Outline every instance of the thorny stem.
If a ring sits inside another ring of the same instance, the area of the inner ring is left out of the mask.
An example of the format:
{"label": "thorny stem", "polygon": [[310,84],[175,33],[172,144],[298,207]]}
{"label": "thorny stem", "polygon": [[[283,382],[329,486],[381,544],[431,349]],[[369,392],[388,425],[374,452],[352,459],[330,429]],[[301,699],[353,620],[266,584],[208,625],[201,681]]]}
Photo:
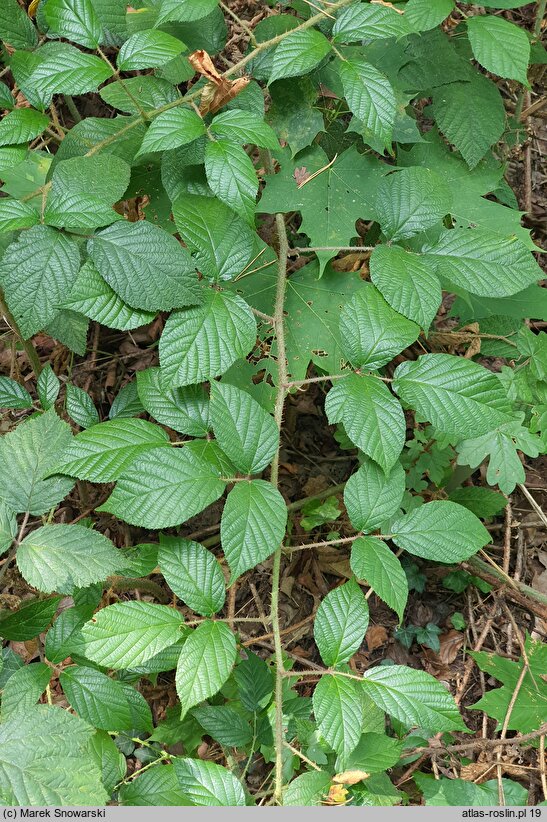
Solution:
{"label": "thorny stem", "polygon": [[40,375],[42,368],[40,360],[31,340],[25,340],[14,317],[7,306],[3,292],[0,289],[0,312],[9,327],[19,339],[28,358],[36,378]]}

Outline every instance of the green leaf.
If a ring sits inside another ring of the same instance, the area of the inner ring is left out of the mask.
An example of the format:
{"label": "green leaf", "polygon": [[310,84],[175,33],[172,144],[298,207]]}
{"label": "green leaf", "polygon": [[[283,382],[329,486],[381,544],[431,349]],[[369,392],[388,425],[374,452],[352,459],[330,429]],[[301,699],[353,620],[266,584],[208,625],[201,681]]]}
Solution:
{"label": "green leaf", "polygon": [[472,512],[462,506],[450,501],[440,501],[436,500],[425,504],[413,510],[392,524],[391,529],[393,542],[399,547],[413,554],[423,558],[449,564],[459,563],[467,559],[491,541],[489,534],[480,521]]}
{"label": "green leaf", "polygon": [[70,491],[74,484],[74,480],[64,477],[46,478],[59,455],[71,440],[70,427],[55,414],[53,409],[39,416],[30,418],[22,423],[13,431],[5,435],[0,441],[0,497],[8,508],[17,513],[28,512],[33,515],[41,515],[58,504]]}
{"label": "green leaf", "polygon": [[222,138],[244,144],[253,144],[257,146],[274,150],[279,149],[279,142],[273,129],[260,117],[252,115],[250,112],[236,109],[231,109],[218,114],[213,120],[210,127],[211,133]]}
{"label": "green leaf", "polygon": [[186,48],[183,42],[164,32],[156,30],[145,30],[133,34],[123,45],[118,54],[117,63],[119,71],[129,71],[163,66],[176,57]]}
{"label": "green leaf", "polygon": [[281,544],[284,536],[287,519],[287,510],[286,505],[280,493],[271,483],[260,480],[253,480],[248,482],[239,482],[229,493],[223,511],[221,522],[221,538],[222,548],[231,571],[230,585],[243,573],[267,559]]}
{"label": "green leaf", "polygon": [[425,330],[429,328],[441,304],[442,293],[440,283],[432,268],[422,256],[407,251],[397,246],[379,245],[374,248],[370,261],[371,280],[391,307],[401,314],[417,323]]}
{"label": "green leaf", "polygon": [[69,310],[61,309],[56,314],[53,320],[46,325],[44,329],[45,333],[67,347],[71,351],[80,356],[84,356],[86,352],[87,340],[87,336],[89,328],[89,319],[83,315]]}
{"label": "green leaf", "polygon": [[314,624],[314,638],[324,663],[329,667],[334,667],[348,661],[358,650],[364,638],[369,622],[369,614],[367,602],[357,582],[353,579],[329,592],[322,601],[316,613]]}
{"label": "green leaf", "polygon": [[[181,719],[193,707],[208,698],[215,695],[226,681],[235,663],[237,651],[234,635],[226,623],[206,621],[200,624],[190,635],[184,644],[179,659],[176,675],[176,687],[181,705]],[[188,793],[187,788],[183,785],[183,792]]]}
{"label": "green leaf", "polygon": [[382,143],[387,150],[391,149],[393,129],[396,113],[396,102],[394,90],[387,77],[369,63],[361,60],[340,62],[339,72],[344,92],[349,108],[362,123],[363,135],[366,140],[369,135]]}
{"label": "green leaf", "polygon": [[15,513],[9,509],[7,505],[2,501],[0,501],[0,555],[6,552],[9,548],[17,533],[17,525]]}
{"label": "green leaf", "polygon": [[124,331],[135,329],[152,322],[155,316],[154,310],[149,312],[139,309],[134,309],[124,302],[100,275],[89,258],[82,267],[69,294],[64,299],[63,308],[78,312],[103,325]]}
{"label": "green leaf", "polygon": [[440,431],[452,438],[460,439],[485,433],[493,428],[510,420],[511,405],[501,382],[496,375],[477,363],[447,354],[426,354],[413,361],[403,362],[395,371],[393,387],[403,401],[418,412],[420,419],[429,421]]}
{"label": "green leaf", "polygon": [[35,225],[39,222],[39,216],[35,210],[28,204],[9,198],[2,198],[0,201],[0,232],[4,232],[11,231],[22,228],[29,228]]}
{"label": "green leaf", "polygon": [[152,768],[133,780],[121,786],[119,794],[120,803],[124,806],[187,806],[192,804],[181,791],[175,772],[174,765],[170,764]]}
{"label": "green leaf", "polygon": [[20,668],[11,675],[2,692],[2,722],[12,719],[16,714],[20,719],[37,703],[49,683],[52,672],[51,668],[44,662],[30,664]]}
{"label": "green leaf", "polygon": [[66,387],[66,408],[67,412],[77,425],[84,429],[99,423],[99,418],[98,413],[91,399],[87,393],[75,385],[68,383]]}
{"label": "green leaf", "polygon": [[406,5],[404,11],[404,15],[407,21],[415,31],[427,31],[441,24],[452,12],[455,6],[454,0],[409,0]]}
{"label": "green leaf", "polygon": [[442,684],[429,674],[400,665],[378,666],[367,670],[363,677],[363,687],[366,694],[373,700],[376,705],[408,727],[416,726],[427,729],[434,728],[442,731],[465,730],[465,726],[452,696]]}
{"label": "green leaf", "polygon": [[163,113],[153,119],[147,131],[138,154],[142,154],[173,149],[196,140],[206,132],[203,120],[196,112],[189,108],[176,107]]}
{"label": "green leaf", "polygon": [[31,408],[33,404],[32,398],[28,391],[21,385],[13,379],[4,376],[0,376],[0,408],[11,409],[24,409]]}
{"label": "green leaf", "polygon": [[91,50],[95,50],[104,37],[102,27],[91,0],[49,0],[44,6],[44,17],[49,27],[47,36],[54,37],[62,37],[79,44]]}
{"label": "green leaf", "polygon": [[405,572],[399,560],[385,544],[384,542],[373,537],[356,539],[352,546],[350,561],[351,568],[356,577],[367,582],[380,598],[384,600],[389,607],[395,610],[401,622],[408,597],[408,584]]}
{"label": "green leaf", "polygon": [[33,48],[37,45],[38,39],[38,35],[36,30],[26,11],[22,8],[16,0],[4,0],[0,7],[0,39],[11,46],[15,49],[22,49]]}
{"label": "green leaf", "polygon": [[346,678],[329,675],[323,675],[318,681],[313,694],[313,708],[319,731],[329,746],[341,756],[343,762],[355,748],[362,734],[363,716],[363,707],[362,690],[359,683]]}
{"label": "green leaf", "polygon": [[86,657],[104,667],[119,669],[142,665],[161,651],[179,640],[183,623],[183,616],[173,608],[142,601],[128,601],[105,607],[96,613],[92,619],[83,626],[82,633]]}
{"label": "green leaf", "polygon": [[357,531],[370,532],[379,527],[397,512],[402,501],[405,489],[405,475],[401,464],[397,463],[387,476],[381,468],[370,460],[366,459],[359,470],[350,477],[346,484],[344,491],[344,501],[351,523]]}
{"label": "green leaf", "polygon": [[396,9],[390,7],[378,5],[369,5],[358,2],[342,9],[333,27],[334,43],[357,43],[363,40],[386,39],[394,37],[399,38],[412,33],[414,28],[407,22],[406,15],[399,14]]}
{"label": "green leaf", "polygon": [[168,436],[160,427],[141,419],[121,418],[97,424],[78,434],[70,441],[51,473],[60,473],[95,482],[110,482],[118,479],[138,456],[153,449],[170,445]]}
{"label": "green leaf", "polygon": [[246,223],[227,206],[215,198],[186,193],[177,198],[173,204],[173,214],[179,234],[194,255],[196,266],[205,276],[218,280],[230,280],[245,269],[254,255],[256,236]]}
{"label": "green leaf", "polygon": [[195,709],[191,712],[209,736],[222,745],[233,747],[242,747],[251,741],[252,737],[251,729],[248,722],[235,710],[227,706],[206,706]]}
{"label": "green leaf", "polygon": [[102,806],[108,801],[108,797],[101,783],[99,771],[89,751],[88,744],[94,730],[80,719],[57,707],[43,706],[33,707],[0,725],[0,781],[2,785],[2,801],[8,805],[27,806],[31,805],[86,806]]}
{"label": "green leaf", "polygon": [[[433,776],[418,773],[413,777],[424,795],[426,806],[466,806],[471,807],[492,806],[499,802],[499,791],[501,787],[506,805],[521,805],[527,801],[526,788],[520,784],[508,779],[494,779],[478,784],[463,779],[445,778],[441,777],[440,780],[435,780]],[[497,2],[501,6],[501,0]]]}
{"label": "green leaf", "polygon": [[392,241],[398,240],[412,236],[437,224],[450,211],[451,199],[450,191],[444,181],[435,173],[420,167],[411,167],[394,172],[383,178],[378,185],[376,205],[379,222],[385,235]]}
{"label": "green leaf", "polygon": [[319,806],[323,804],[328,794],[331,783],[331,778],[330,774],[322,771],[314,771],[303,773],[292,780],[285,790],[283,797],[283,804],[287,806]]}
{"label": "green leaf", "polygon": [[119,81],[112,82],[100,90],[100,95],[103,100],[112,107],[131,114],[140,114],[142,109],[146,111],[153,110],[173,102],[178,99],[179,95],[176,88],[170,83],[163,79],[152,75],[140,75],[135,77],[124,78],[123,83]]}
{"label": "green leaf", "polygon": [[187,758],[176,758],[174,766],[181,790],[191,801],[195,806],[245,806],[246,802],[244,792],[241,784],[232,773],[225,768],[213,762]]}
{"label": "green leaf", "polygon": [[163,378],[175,387],[197,383],[218,376],[226,371],[238,359],[245,356],[254,348],[256,340],[256,322],[247,303],[238,296],[208,289],[204,293],[203,302],[200,306],[175,312],[167,320],[159,345],[161,367]]}
{"label": "green leaf", "polygon": [[53,407],[58,397],[60,389],[60,381],[52,369],[51,365],[48,362],[43,368],[37,380],[37,394],[42,407],[46,411]]}
{"label": "green leaf", "polygon": [[18,239],[9,246],[3,256],[0,266],[0,277],[9,307],[25,339],[27,339],[45,327],[55,316],[57,308],[73,284],[80,266],[80,254],[76,242],[52,228],[40,225],[21,233]]}
{"label": "green leaf", "polygon": [[375,377],[354,374],[335,382],[328,394],[325,404],[325,410],[330,423],[342,422],[347,434],[353,443],[382,467],[386,473],[394,466],[404,445],[406,429],[405,418],[400,404],[383,383]]}
{"label": "green leaf", "polygon": [[244,708],[252,712],[259,712],[269,704],[273,693],[273,673],[265,661],[247,649],[247,658],[238,663],[234,671],[234,676],[238,689],[238,695]]}
{"label": "green leaf", "polygon": [[[269,88],[272,101],[267,113],[267,119],[280,139],[288,144],[293,158],[303,149],[311,145],[318,133],[324,130],[324,121],[323,116],[315,106],[317,98],[317,89],[308,75],[301,78],[294,78],[278,81]],[[269,75],[271,68],[271,50],[267,49],[262,55],[264,61],[269,60],[264,66],[265,79]],[[285,17],[292,28],[297,21],[295,17],[285,15],[266,17],[262,22],[274,21]],[[258,35],[258,25],[254,32]],[[254,60],[250,65],[256,65]]]}
{"label": "green leaf", "polygon": [[478,228],[470,230],[462,228],[444,232],[435,244],[426,246],[423,250],[427,259],[434,263],[439,276],[446,278],[457,286],[465,288],[472,293],[484,296],[490,296],[495,293],[499,297],[512,295],[542,278],[542,272],[535,260],[523,243],[515,237],[501,238],[492,232]]}
{"label": "green leaf", "polygon": [[221,610],[225,600],[225,580],[220,566],[214,555],[201,545],[189,540],[162,535],[158,559],[158,563],[165,580],[171,589],[187,606],[200,615],[209,616]]}
{"label": "green leaf", "polygon": [[166,231],[145,221],[131,223],[123,221],[109,227],[97,234],[88,243],[89,254],[99,273],[119,296],[132,307],[154,312],[198,303],[201,299],[193,263],[188,252]]}
{"label": "green leaf", "polygon": [[0,146],[29,142],[40,135],[49,124],[49,118],[44,114],[29,108],[21,108],[13,110],[3,118],[0,123]]}
{"label": "green leaf", "polygon": [[138,456],[120,477],[112,494],[97,511],[106,511],[132,524],[155,529],[171,527],[179,525],[199,513],[221,496],[226,484],[221,480],[215,467],[193,453],[190,448],[177,449],[154,449]]}
{"label": "green leaf", "polygon": [[89,609],[82,606],[69,608],[61,612],[46,635],[45,650],[46,657],[51,663],[56,664],[60,663],[70,656],[83,657],[85,652],[81,631],[84,624],[93,612],[93,608]]}
{"label": "green leaf", "polygon": [[62,671],[60,678],[60,683],[71,707],[82,719],[97,728],[105,730],[118,731],[132,728],[130,707],[121,684],[95,669],[81,666],[70,666]]}
{"label": "green leaf", "polygon": [[92,738],[89,744],[90,752],[94,760],[101,771],[103,785],[110,796],[113,793],[114,789],[125,777],[127,768],[126,760],[124,756],[117,747],[113,739],[105,732],[101,731],[97,731]]}
{"label": "green leaf", "polygon": [[467,508],[480,518],[491,518],[501,513],[507,505],[507,499],[501,494],[486,488],[471,486],[463,486],[450,492],[449,499],[454,502]]}
{"label": "green leaf", "polygon": [[205,18],[214,12],[218,4],[218,0],[163,0],[160,9],[157,21],[157,26],[168,21],[193,22]]}
{"label": "green leaf", "polygon": [[17,611],[0,618],[0,635],[7,640],[23,641],[33,639],[48,628],[57,610],[61,597],[56,596],[24,603]]}
{"label": "green leaf", "polygon": [[55,167],[44,214],[44,219],[47,224],[87,232],[124,218],[113,209],[113,204],[121,200],[129,184],[131,172],[129,165],[120,158],[113,155],[98,155],[90,157],[76,157],[59,162]]}
{"label": "green leaf", "polygon": [[182,433],[195,437],[205,437],[209,430],[209,400],[203,387],[198,385],[190,385],[184,388],[174,388],[164,385],[160,368],[151,368],[137,372],[137,387],[139,398],[145,410],[160,423]]}
{"label": "green leaf", "polygon": [[346,760],[345,767],[347,771],[356,769],[370,773],[376,773],[384,771],[392,767],[398,763],[402,751],[403,743],[397,739],[380,733],[364,733],[360,739],[358,744]]}
{"label": "green leaf", "polygon": [[358,369],[375,370],[390,362],[393,358],[416,340],[420,332],[419,326],[402,316],[391,308],[377,289],[372,284],[364,284],[344,307],[340,316],[340,338],[342,342],[342,350],[354,367]]}
{"label": "green leaf", "polygon": [[306,74],[316,67],[331,51],[331,45],[325,36],[318,31],[310,28],[310,29],[296,31],[290,34],[276,47],[273,57],[269,83],[287,77],[300,76]]}
{"label": "green leaf", "polygon": [[32,105],[42,108],[48,107],[54,94],[80,95],[95,90],[112,75],[112,69],[102,60],[94,55],[88,54],[67,43],[52,42],[45,44],[32,53],[20,51],[14,54],[11,61],[12,71],[22,91]]}
{"label": "green leaf", "polygon": [[273,417],[255,400],[247,392],[227,383],[212,382],[210,412],[213,430],[221,448],[232,461],[239,471],[245,474],[259,474],[271,461],[279,446],[279,432]]}
{"label": "green leaf", "polygon": [[528,86],[527,74],[528,64],[530,60],[530,43],[526,32],[514,24],[498,16],[489,15],[471,17],[466,21],[469,40],[476,60],[488,71],[499,76],[516,80]]}
{"label": "green leaf", "polygon": [[226,139],[220,139],[207,144],[205,155],[205,165],[207,180],[214,194],[253,226],[258,186],[258,179],[253,164],[244,149]]}
{"label": "green leaf", "polygon": [[505,129],[505,111],[502,98],[496,85],[486,77],[474,72],[468,82],[453,82],[440,86],[433,91],[433,103],[432,112],[439,128],[444,135],[460,152],[470,168],[474,168],[484,156],[490,147],[498,141]]}
{"label": "green leaf", "polygon": [[57,591],[70,595],[76,587],[83,587],[104,580],[119,568],[121,556],[110,540],[103,535],[84,526],[56,524],[42,526],[25,537],[17,551],[17,565],[23,576],[30,585],[46,593]]}

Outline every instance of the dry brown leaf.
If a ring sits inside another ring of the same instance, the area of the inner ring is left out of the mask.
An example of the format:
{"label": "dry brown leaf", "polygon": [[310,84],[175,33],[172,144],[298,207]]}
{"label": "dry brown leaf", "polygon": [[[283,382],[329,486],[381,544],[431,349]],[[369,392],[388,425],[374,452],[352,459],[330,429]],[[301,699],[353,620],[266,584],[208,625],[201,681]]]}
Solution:
{"label": "dry brown leaf", "polygon": [[387,0],[370,0],[371,3],[383,6],[389,8],[390,8],[397,13],[401,15],[404,14],[404,11],[395,7],[391,2],[387,2]]}
{"label": "dry brown leaf", "polygon": [[464,642],[464,635],[453,629],[446,633],[439,636],[440,650],[438,655],[442,663],[447,664],[452,664],[458,655],[459,651],[462,647]]}
{"label": "dry brown leaf", "polygon": [[329,793],[324,801],[324,804],[331,805],[336,805],[345,804],[348,800],[348,790],[341,785],[335,784],[330,785]]}
{"label": "dry brown leaf", "polygon": [[333,782],[335,783],[347,785],[354,785],[363,780],[367,779],[371,775],[363,770],[359,770],[350,770],[337,774],[333,778]]}
{"label": "dry brown leaf", "polygon": [[195,70],[207,79],[208,83],[202,93],[199,110],[201,115],[209,113],[214,113],[233,99],[250,83],[250,77],[243,77],[232,81],[220,74],[214,65],[208,53],[203,50],[197,50],[188,57],[189,62]]}
{"label": "dry brown leaf", "polygon": [[380,625],[373,625],[368,628],[365,639],[368,649],[371,652],[385,644],[388,639],[388,633],[385,627]]}

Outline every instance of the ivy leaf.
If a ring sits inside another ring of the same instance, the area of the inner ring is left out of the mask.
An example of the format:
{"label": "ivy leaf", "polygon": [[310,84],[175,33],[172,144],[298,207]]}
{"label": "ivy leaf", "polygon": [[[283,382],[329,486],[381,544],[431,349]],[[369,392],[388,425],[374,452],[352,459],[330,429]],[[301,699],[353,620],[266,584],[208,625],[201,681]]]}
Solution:
{"label": "ivy leaf", "polygon": [[247,111],[232,109],[218,114],[213,120],[210,127],[211,133],[222,138],[244,144],[253,144],[257,146],[274,150],[279,149],[279,142],[273,129],[258,116],[254,116]]}
{"label": "ivy leaf", "polygon": [[175,770],[181,790],[191,801],[194,806],[245,806],[246,802],[244,792],[241,784],[232,773],[225,768],[213,762],[190,758],[177,758],[174,763]]}
{"label": "ivy leaf", "polygon": [[37,589],[46,593],[57,591],[61,593],[70,594],[78,587],[84,587],[105,579],[119,568],[121,559],[120,554],[109,539],[97,532],[78,524],[70,525],[57,524],[43,526],[28,534],[18,547],[16,558],[19,570],[27,582]]}
{"label": "ivy leaf", "polygon": [[256,235],[244,221],[227,206],[215,198],[186,193],[177,198],[173,204],[173,214],[179,234],[194,255],[196,266],[205,276],[217,280],[231,280],[245,269],[254,255]]}
{"label": "ivy leaf", "polygon": [[99,418],[98,413],[89,395],[79,387],[72,384],[68,383],[66,387],[66,411],[76,424],[85,429],[90,427],[99,423]]}
{"label": "ivy leaf", "polygon": [[220,139],[207,144],[205,155],[205,166],[208,183],[215,195],[249,223],[254,225],[254,217],[256,201],[258,190],[258,179],[253,164],[244,149],[226,139]]}
{"label": "ivy leaf", "polygon": [[375,370],[390,362],[394,357],[414,342],[420,334],[419,326],[402,316],[391,308],[377,289],[372,284],[364,284],[343,308],[340,317],[340,336],[343,352],[356,369]]}
{"label": "ivy leaf", "polygon": [[210,411],[213,430],[221,448],[232,461],[239,471],[246,474],[260,473],[271,461],[279,446],[279,433],[273,417],[255,400],[247,392],[227,383],[212,382],[211,387],[211,400]]}
{"label": "ivy leaf", "polygon": [[396,113],[396,102],[394,90],[387,77],[370,64],[364,61],[344,61],[339,64],[339,72],[348,106],[353,113],[362,123],[362,133],[365,139],[370,135],[381,142],[389,152],[391,148],[393,129]]}
{"label": "ivy leaf", "polygon": [[528,87],[527,72],[530,55],[530,42],[525,31],[507,20],[493,15],[470,17],[467,21],[467,31],[475,59],[487,70],[499,76],[516,80]]}
{"label": "ivy leaf", "polygon": [[404,9],[404,16],[412,28],[416,31],[427,31],[441,24],[453,11],[455,6],[454,0],[409,0]]}
{"label": "ivy leaf", "polygon": [[399,665],[373,667],[366,671],[363,677],[363,689],[378,707],[401,722],[408,727],[417,726],[421,728],[435,728],[441,731],[466,730],[465,726],[453,698],[443,685],[428,673]]}
{"label": "ivy leaf", "polygon": [[43,409],[47,411],[49,408],[53,407],[58,397],[60,389],[60,381],[52,369],[48,362],[42,370],[37,381],[37,391],[38,397]]}
{"label": "ivy leaf", "polygon": [[218,4],[218,0],[163,0],[160,9],[156,25],[160,25],[167,21],[192,22],[203,19],[214,12]]}
{"label": "ivy leaf", "polygon": [[428,330],[441,304],[442,292],[439,280],[432,268],[422,256],[407,251],[397,246],[389,245],[377,245],[374,250],[370,259],[371,280],[391,307],[401,314],[420,325],[424,330]]}
{"label": "ivy leaf", "polygon": [[499,425],[510,421],[511,405],[501,382],[496,375],[475,362],[445,354],[428,354],[420,356],[416,361],[406,361],[395,370],[393,388],[405,403],[416,410],[422,420],[427,420],[450,438],[461,439],[486,433]]}
{"label": "ivy leaf", "polygon": [[0,376],[0,408],[23,409],[31,408],[34,404],[31,396],[25,388],[13,379],[4,376]]}
{"label": "ivy leaf", "polygon": [[401,15],[393,8],[380,5],[370,5],[357,2],[343,9],[338,16],[333,28],[333,39],[335,43],[358,43],[363,40],[386,39],[394,37],[398,38],[413,33],[413,27],[407,22],[406,15]]}
{"label": "ivy leaf", "polygon": [[464,561],[490,542],[490,535],[476,516],[469,510],[454,502],[437,500],[425,504],[411,511],[391,525],[392,539],[397,546],[417,556],[446,564],[454,564]]}
{"label": "ivy leaf", "polygon": [[44,214],[44,220],[47,224],[86,232],[124,218],[112,209],[113,204],[121,200],[129,184],[131,173],[129,165],[120,158],[112,155],[103,156],[98,155],[90,157],[77,157],[59,162],[54,171]]}
{"label": "ivy leaf", "polygon": [[313,708],[319,731],[327,743],[344,761],[356,746],[362,734],[363,718],[363,705],[362,690],[359,683],[346,678],[329,675],[323,675],[318,681],[313,694]]}
{"label": "ivy leaf", "polygon": [[183,619],[179,612],[169,607],[141,601],[127,601],[103,608],[88,622],[82,627],[82,637],[85,648],[85,656],[103,667],[122,669],[141,665],[180,639]]}
{"label": "ivy leaf", "polygon": [[49,124],[49,117],[42,113],[29,108],[20,108],[12,111],[3,118],[0,123],[0,146],[3,146],[28,142],[39,136]]}
{"label": "ivy leaf", "polygon": [[54,318],[58,307],[73,284],[80,266],[80,254],[76,242],[52,228],[40,225],[21,233],[17,241],[13,242],[4,253],[0,267],[0,280],[3,286],[8,304],[26,340],[42,329]]}
{"label": "ivy leaf", "polygon": [[206,130],[202,118],[190,108],[177,107],[168,110],[153,119],[146,133],[138,154],[169,150],[190,143],[205,134]]}
{"label": "ivy leaf", "polygon": [[[357,219],[376,220],[375,198],[377,186],[387,168],[375,157],[359,154],[354,145],[341,154],[331,163],[323,150],[316,145],[300,153],[296,159],[291,160],[289,150],[280,156],[281,172],[266,177],[266,186],[259,205],[259,211],[266,213],[301,211],[302,221],[299,231],[308,236],[313,246],[347,246],[357,234],[355,224]],[[321,275],[328,260],[336,255],[336,251],[317,252]],[[320,173],[299,187],[295,174],[297,168],[311,176],[316,172]],[[321,208],[316,207],[321,202]]]}
{"label": "ivy leaf", "polygon": [[203,510],[220,497],[226,485],[212,464],[199,457],[188,448],[179,449],[154,449],[137,457],[120,477],[112,494],[97,511],[106,511],[132,524],[147,528],[159,529],[179,525]]}
{"label": "ivy leaf", "polygon": [[358,531],[371,532],[380,526],[397,512],[402,501],[405,489],[405,474],[401,464],[397,463],[387,476],[380,467],[370,460],[366,459],[359,470],[350,477],[346,484],[344,491],[344,502],[352,525]]}
{"label": "ivy leaf", "polygon": [[172,388],[165,386],[162,380],[160,368],[150,368],[137,373],[137,385],[138,395],[145,410],[160,423],[180,432],[193,437],[205,437],[209,430],[209,400],[203,387],[199,385],[190,385],[184,388]]}
{"label": "ivy leaf", "polygon": [[348,661],[358,650],[364,638],[369,622],[368,604],[357,582],[353,579],[329,592],[322,601],[316,613],[314,625],[314,638],[324,663],[327,667],[334,667]]}
{"label": "ivy leaf", "polygon": [[399,560],[382,540],[371,537],[361,537],[352,544],[350,562],[352,571],[358,579],[366,581],[379,597],[385,601],[387,605],[396,612],[401,623],[408,596],[408,584],[406,574]]}
{"label": "ivy leaf", "polygon": [[[57,707],[39,705],[28,709],[0,725],[0,778],[2,785],[2,801],[9,805],[24,806],[34,805],[87,806],[102,807],[109,799],[102,785],[99,771],[90,753],[88,745],[95,730],[80,719]],[[44,738],[49,741],[46,747],[43,743]]]}
{"label": "ivy leaf", "polygon": [[100,729],[121,731],[132,727],[130,707],[121,684],[95,669],[82,666],[70,666],[61,673],[59,680],[71,707],[82,719],[95,727]]}
{"label": "ivy leaf", "polygon": [[404,446],[406,427],[404,415],[400,404],[383,383],[376,378],[354,374],[337,381],[329,391],[325,404],[325,410],[330,423],[342,422],[347,434],[353,443],[382,467],[385,472],[389,472],[397,460]]}
{"label": "ivy leaf", "polygon": [[503,424],[481,436],[469,438],[458,444],[458,465],[467,465],[476,468],[489,457],[489,464],[486,476],[487,482],[491,485],[497,485],[503,493],[508,494],[512,493],[518,483],[525,483],[525,471],[518,454],[519,450],[531,457],[535,458],[541,453],[542,449],[541,439],[536,435],[531,433],[518,421],[514,421]]}
{"label": "ivy leaf", "polygon": [[325,36],[318,31],[312,28],[304,30],[300,30],[290,34],[276,47],[273,57],[269,83],[283,78],[298,76],[306,74],[316,67],[331,51],[331,45]]}
{"label": "ivy leaf", "polygon": [[104,35],[101,24],[91,0],[49,0],[44,6],[44,17],[49,27],[47,36],[62,37],[79,44],[91,50],[96,50]]}
{"label": "ivy leaf", "polygon": [[14,430],[3,437],[0,441],[0,497],[8,508],[17,513],[28,512],[33,515],[41,515],[55,506],[69,493],[75,483],[72,479],[57,476],[46,479],[59,455],[71,440],[72,435],[69,425],[58,417],[53,409],[39,416],[32,417],[22,423]]}
{"label": "ivy leaf", "polygon": [[63,452],[60,459],[50,473],[60,473],[95,482],[110,482],[118,479],[138,456],[155,448],[169,446],[169,439],[164,430],[147,421],[140,419],[122,418],[95,424],[73,437]]}
{"label": "ivy leaf", "polygon": [[[185,717],[188,710],[217,693],[226,681],[235,663],[237,652],[234,635],[226,623],[206,621],[198,626],[185,641],[180,655],[176,673],[176,687],[181,705],[181,719]],[[183,791],[187,792],[183,785]]]}
{"label": "ivy leaf", "polygon": [[498,141],[505,129],[505,108],[499,91],[494,83],[482,75],[475,72],[467,82],[455,82],[444,84],[433,90],[433,103],[432,112],[440,130],[462,155],[470,168],[474,168],[484,156],[490,147]]}
{"label": "ivy leaf", "polygon": [[225,582],[221,568],[214,555],[201,545],[192,541],[162,535],[158,559],[158,564],[167,583],[173,592],[192,610],[204,616],[210,616],[222,609],[225,599]]}
{"label": "ivy leaf", "polygon": [[214,290],[206,289],[201,306],[174,312],[167,321],[159,344],[160,360],[163,378],[175,387],[197,383],[218,376],[226,371],[238,359],[246,356],[254,348],[256,341],[256,322],[247,303],[238,296]]}
{"label": "ivy leaf", "polygon": [[542,278],[542,272],[535,260],[523,243],[515,237],[501,238],[492,232],[482,229],[465,229],[461,228],[444,232],[435,244],[422,249],[428,260],[434,262],[438,274],[474,294],[490,296],[494,293],[499,297],[509,296],[518,292]]}
{"label": "ivy leaf", "polygon": [[133,223],[123,221],[105,229],[94,236],[88,243],[88,252],[99,273],[119,296],[132,307],[154,312],[198,303],[201,298],[193,263],[189,254],[176,240],[164,230],[145,221]]}
{"label": "ivy leaf", "polygon": [[390,173],[380,181],[377,192],[376,207],[379,221],[383,231],[390,240],[395,241],[412,236],[437,224],[450,211],[451,199],[449,188],[439,176],[425,168],[412,167]]}
{"label": "ivy leaf", "polygon": [[186,50],[184,43],[171,35],[161,31],[153,30],[144,30],[135,33],[127,39],[119,51],[117,59],[117,66],[120,71],[126,71],[160,67],[164,65],[179,55],[182,51]]}
{"label": "ivy leaf", "polygon": [[259,479],[247,482],[239,482],[229,493],[223,511],[221,522],[221,538],[222,548],[231,571],[230,585],[243,573],[267,559],[281,544],[285,533],[287,518],[287,508],[282,496],[272,484]]}
{"label": "ivy leaf", "polygon": [[120,297],[100,275],[91,260],[87,259],[82,267],[69,294],[64,299],[63,308],[78,312],[103,325],[124,331],[135,329],[152,322],[156,312],[132,308]]}

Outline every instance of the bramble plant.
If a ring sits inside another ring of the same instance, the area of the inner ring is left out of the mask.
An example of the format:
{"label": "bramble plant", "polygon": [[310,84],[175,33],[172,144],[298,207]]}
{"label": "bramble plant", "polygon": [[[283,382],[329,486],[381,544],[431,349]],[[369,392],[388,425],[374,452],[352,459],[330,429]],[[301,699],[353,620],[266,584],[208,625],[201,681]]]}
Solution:
{"label": "bramble plant", "polygon": [[[525,473],[519,453],[534,457],[547,450],[547,335],[524,320],[547,317],[547,300],[533,242],[503,176],[509,148],[522,139],[520,114],[530,66],[546,61],[538,36],[545,0],[539,0],[536,29],[530,33],[498,13],[526,2],[485,0],[480,7],[451,0],[292,2],[258,4],[259,22],[244,20],[228,0],[155,0],[127,8],[125,0],[34,0],[27,12],[16,0],[0,0],[2,55],[0,146],[0,223],[2,311],[16,345],[25,352],[30,374],[0,377],[0,405],[15,412],[0,445],[0,579],[15,568],[34,593],[15,610],[0,611],[0,636],[7,641],[37,641],[41,660],[25,664],[7,643],[1,655],[0,805],[123,805],[396,804],[408,800],[386,773],[400,762],[413,762],[436,733],[449,745],[466,726],[452,693],[431,674],[402,665],[372,665],[362,672],[353,660],[367,632],[372,592],[403,620],[407,599],[413,558],[455,567],[449,585],[472,584],[490,535],[480,520],[496,516]],[[316,384],[341,449],[354,449],[356,469],[343,488],[345,522],[333,486],[311,500],[287,499],[280,489],[280,448],[287,397]],[[307,665],[284,647],[279,589],[287,556],[330,545],[350,548],[351,576],[324,596],[314,615],[313,636],[321,662]],[[86,355],[89,322],[123,333],[155,323],[158,358],[123,384],[110,409],[99,408],[71,376],[72,358]],[[546,717],[545,646],[529,638],[519,663],[476,653],[476,664],[503,683],[476,706],[536,744]],[[509,778],[479,784],[416,772],[415,789],[430,804],[494,804],[525,804],[528,791]],[[271,577],[270,614],[238,618],[234,597],[259,574]],[[43,366],[32,337],[55,338],[73,353],[65,369]],[[158,682],[167,694],[174,679],[178,700],[158,717],[143,694]],[[216,502],[219,519],[196,541],[186,523]],[[507,117],[497,79],[520,88],[518,111]],[[241,637],[244,622],[262,624],[274,652]],[[451,295],[452,330],[435,328],[443,293]],[[436,648],[438,628],[431,625],[407,635]],[[242,52],[224,51],[229,26],[239,32]],[[481,464],[490,488],[463,485]],[[293,522],[303,508],[302,530],[316,533],[302,545]],[[208,759],[198,753],[204,736],[217,746]],[[250,778],[259,758],[265,765],[263,784]],[[58,507],[72,493],[74,508]],[[128,774],[127,757],[141,765]]]}

